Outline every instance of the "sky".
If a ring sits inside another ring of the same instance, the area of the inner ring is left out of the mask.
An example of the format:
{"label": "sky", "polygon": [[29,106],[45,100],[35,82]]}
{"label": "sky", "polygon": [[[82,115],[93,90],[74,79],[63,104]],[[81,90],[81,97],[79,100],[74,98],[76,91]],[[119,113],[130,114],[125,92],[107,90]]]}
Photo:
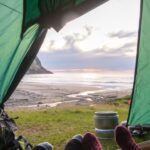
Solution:
{"label": "sky", "polygon": [[106,3],[100,6],[86,14],[68,23],[57,33],[54,29],[50,29],[47,34],[43,44],[38,55],[41,61],[43,66],[50,70],[54,71],[63,70],[71,71],[84,70],[88,71],[92,70],[109,71],[132,71],[134,70],[137,45],[137,37],[139,22],[140,4],[140,0],[111,0]]}

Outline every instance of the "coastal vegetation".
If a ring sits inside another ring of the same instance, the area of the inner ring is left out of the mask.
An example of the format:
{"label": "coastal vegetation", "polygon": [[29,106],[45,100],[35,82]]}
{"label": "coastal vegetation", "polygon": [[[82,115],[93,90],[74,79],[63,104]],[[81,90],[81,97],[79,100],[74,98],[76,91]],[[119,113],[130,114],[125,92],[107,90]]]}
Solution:
{"label": "coastal vegetation", "polygon": [[[86,132],[90,132],[95,133],[94,128],[95,128],[94,121],[94,113],[98,111],[114,111],[118,112],[119,116],[119,120],[120,122],[127,119],[129,106],[127,102],[129,97],[128,96],[121,99],[119,99],[115,101],[103,104],[100,104],[88,106],[82,106],[78,105],[74,106],[59,106],[55,108],[36,108],[32,109],[30,108],[24,109],[18,108],[8,109],[7,111],[11,117],[20,117],[16,121],[18,128],[17,135],[22,135],[26,137],[33,145],[46,141],[47,141],[53,144],[55,148],[55,150],[63,150],[63,148],[69,139],[76,134],[85,134]],[[108,140],[104,141],[101,141],[105,150],[111,150],[116,149],[116,145],[114,141],[115,140]]]}

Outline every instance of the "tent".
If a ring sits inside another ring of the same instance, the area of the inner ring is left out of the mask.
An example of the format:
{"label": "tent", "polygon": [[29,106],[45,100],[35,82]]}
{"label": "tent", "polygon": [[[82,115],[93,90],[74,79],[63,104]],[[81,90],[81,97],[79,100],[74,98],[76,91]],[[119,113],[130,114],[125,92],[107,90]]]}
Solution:
{"label": "tent", "polygon": [[146,129],[150,128],[150,27],[150,20],[148,19],[150,15],[150,1],[148,0],[141,0],[141,9],[139,30],[138,41],[137,56],[135,72],[135,76],[133,89],[132,94],[132,100],[129,112],[128,119],[128,126],[135,127],[141,127]]}
{"label": "tent", "polygon": [[46,34],[47,29],[52,27],[58,31],[67,22],[75,18],[84,14],[94,8],[98,6],[107,1],[108,0],[31,0],[0,0],[0,107],[3,107],[4,102],[8,99],[15,89],[23,76],[34,59],[43,41]]}
{"label": "tent", "polygon": [[[98,6],[107,1],[108,0],[31,0],[0,0],[0,107],[3,107],[3,105],[14,91],[23,76],[30,65],[34,59],[43,41],[46,34],[47,29],[51,27],[57,30],[64,26],[66,22],[71,20],[78,16],[80,16],[92,9]],[[135,79],[133,89],[131,106],[129,111],[128,122],[128,126],[144,126],[146,127],[150,125],[150,60],[150,45],[149,47],[150,39],[150,30],[149,32],[150,22],[149,18],[150,14],[150,0],[141,0],[141,9],[140,24],[138,41],[138,45],[137,60],[135,72]],[[64,19],[68,14],[76,14],[68,18]]]}

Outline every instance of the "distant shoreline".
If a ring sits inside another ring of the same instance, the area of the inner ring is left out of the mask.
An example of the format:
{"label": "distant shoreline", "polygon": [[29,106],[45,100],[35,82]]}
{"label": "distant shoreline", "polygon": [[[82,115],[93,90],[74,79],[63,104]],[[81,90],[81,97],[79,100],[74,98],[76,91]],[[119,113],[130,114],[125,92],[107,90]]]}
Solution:
{"label": "distant shoreline", "polygon": [[123,90],[108,90],[100,88],[93,87],[88,85],[69,85],[65,84],[61,85],[48,85],[40,83],[22,82],[21,82],[18,87],[10,98],[5,104],[7,108],[13,108],[11,107],[22,108],[26,108],[26,107],[30,108],[49,107],[53,107],[71,105],[85,105],[85,106],[89,105],[93,105],[101,103],[106,103],[110,101],[114,101],[114,100],[131,94],[131,89]]}

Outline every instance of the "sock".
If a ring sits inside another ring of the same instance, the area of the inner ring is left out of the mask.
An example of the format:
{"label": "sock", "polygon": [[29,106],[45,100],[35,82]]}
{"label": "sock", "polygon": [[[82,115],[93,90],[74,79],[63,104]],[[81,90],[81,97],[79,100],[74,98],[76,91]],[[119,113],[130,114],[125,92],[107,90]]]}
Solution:
{"label": "sock", "polygon": [[44,143],[41,143],[35,146],[32,150],[53,150],[53,146],[47,142],[42,142]]}
{"label": "sock", "polygon": [[122,126],[117,126],[115,130],[115,135],[117,144],[123,149],[121,150],[142,150],[135,142],[133,138],[132,137],[131,133],[130,132],[126,127]]}
{"label": "sock", "polygon": [[36,146],[31,150],[46,150],[40,146]]}
{"label": "sock", "polygon": [[81,135],[77,135],[73,137],[66,145],[64,150],[82,150],[82,141],[83,137]]}
{"label": "sock", "polygon": [[102,146],[98,139],[94,134],[90,133],[86,133],[83,139],[82,145],[83,149],[84,150],[102,150]]}

